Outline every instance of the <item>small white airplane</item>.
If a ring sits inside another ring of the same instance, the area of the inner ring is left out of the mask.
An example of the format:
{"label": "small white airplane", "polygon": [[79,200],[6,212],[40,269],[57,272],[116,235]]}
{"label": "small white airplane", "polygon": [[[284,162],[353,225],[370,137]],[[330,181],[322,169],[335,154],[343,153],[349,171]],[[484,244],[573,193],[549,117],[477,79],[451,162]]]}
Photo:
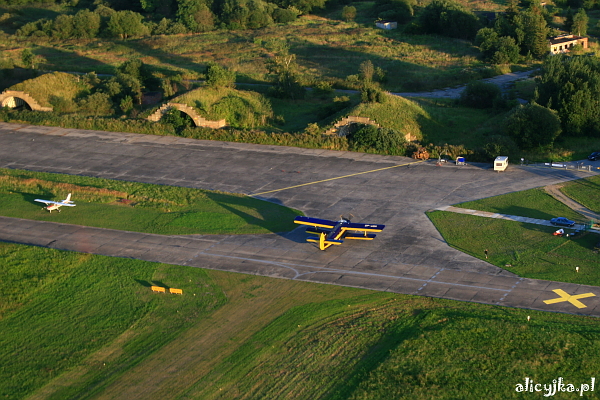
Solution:
{"label": "small white airplane", "polygon": [[71,193],[69,193],[66,199],[59,202],[51,201],[50,200],[36,199],[33,201],[44,203],[46,204],[46,207],[43,207],[51,213],[52,210],[58,210],[60,213],[60,207],[63,206],[76,206],[73,201],[70,200],[71,196]]}

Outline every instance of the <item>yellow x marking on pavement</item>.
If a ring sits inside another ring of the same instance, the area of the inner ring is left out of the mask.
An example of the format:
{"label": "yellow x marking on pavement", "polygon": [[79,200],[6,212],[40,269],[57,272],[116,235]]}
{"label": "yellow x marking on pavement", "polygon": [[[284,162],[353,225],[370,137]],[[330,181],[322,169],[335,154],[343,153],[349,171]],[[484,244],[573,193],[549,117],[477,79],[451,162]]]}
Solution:
{"label": "yellow x marking on pavement", "polygon": [[594,293],[587,293],[576,295],[570,295],[561,289],[552,290],[561,297],[553,299],[543,301],[547,304],[553,304],[567,301],[569,302],[578,308],[586,308],[587,306],[577,300],[579,299],[596,296]]}

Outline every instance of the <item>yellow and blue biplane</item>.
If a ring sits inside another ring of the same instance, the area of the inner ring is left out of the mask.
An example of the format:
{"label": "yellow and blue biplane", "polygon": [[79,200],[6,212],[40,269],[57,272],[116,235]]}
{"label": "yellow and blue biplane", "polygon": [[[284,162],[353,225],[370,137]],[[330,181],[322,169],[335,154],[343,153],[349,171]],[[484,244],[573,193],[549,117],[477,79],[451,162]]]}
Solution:
{"label": "yellow and blue biplane", "polygon": [[324,250],[333,245],[338,245],[343,243],[343,239],[372,240],[377,236],[369,232],[380,232],[384,229],[385,225],[377,224],[371,224],[353,223],[348,219],[342,218],[338,221],[333,221],[301,216],[297,216],[294,221],[295,223],[309,226],[306,230],[307,233],[318,236],[306,238],[308,242],[318,243],[320,250]]}

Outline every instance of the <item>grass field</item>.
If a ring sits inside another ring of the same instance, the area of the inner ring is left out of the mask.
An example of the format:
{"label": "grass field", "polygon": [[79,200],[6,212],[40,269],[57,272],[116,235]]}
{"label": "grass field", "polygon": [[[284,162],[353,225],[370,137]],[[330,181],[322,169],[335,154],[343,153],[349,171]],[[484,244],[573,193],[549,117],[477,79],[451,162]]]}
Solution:
{"label": "grass field", "polygon": [[[600,259],[594,247],[600,240],[600,234],[589,233],[571,238],[553,236],[552,232],[558,228],[531,224],[445,212],[437,211],[427,214],[450,246],[480,259],[485,259],[484,250],[488,248],[490,263],[523,277],[600,286]],[[575,271],[579,266],[579,272]]]}
{"label": "grass field", "polygon": [[[546,384],[559,377],[578,386],[589,382],[600,366],[600,328],[593,318],[490,306],[229,273],[0,243],[1,298],[0,343],[0,396],[7,399],[170,398],[203,399],[413,399],[522,398],[514,388],[527,377]],[[151,293],[150,284],[184,289],[183,296]]]}
{"label": "grass field", "polygon": [[[289,231],[294,228],[293,219],[301,212],[246,196],[188,188],[138,183],[69,175],[33,172],[20,170],[0,169],[0,203],[4,205],[0,210],[2,216],[48,221],[131,231],[162,234],[253,234]],[[65,199],[70,192],[77,206],[50,213],[40,208],[44,204],[33,201],[37,198],[59,201]]]}
{"label": "grass field", "polygon": [[476,210],[541,219],[550,219],[556,217],[564,217],[581,222],[586,222],[582,216],[571,209],[567,206],[555,199],[542,188],[535,188],[533,189],[511,193],[458,204],[454,205],[457,207]]}
{"label": "grass field", "polygon": [[600,213],[600,196],[598,196],[600,188],[600,175],[588,178],[574,181],[566,183],[561,189],[562,192],[571,198],[575,200],[589,209],[597,213]]}
{"label": "grass field", "polygon": [[[594,285],[600,285],[600,262],[595,246],[600,240],[600,235],[592,232],[569,238],[552,236],[555,227],[538,225],[438,211],[434,211],[427,214],[449,245],[480,259],[485,259],[484,250],[488,250],[490,263],[524,277]],[[588,222],[585,218],[545,192],[543,187],[454,205],[463,208],[541,219],[549,219],[560,216],[583,223]],[[581,196],[594,197],[597,191],[596,184],[586,179],[567,183],[565,188],[575,188],[574,192]],[[579,266],[579,274],[575,271]],[[597,182],[597,176],[592,181]]]}

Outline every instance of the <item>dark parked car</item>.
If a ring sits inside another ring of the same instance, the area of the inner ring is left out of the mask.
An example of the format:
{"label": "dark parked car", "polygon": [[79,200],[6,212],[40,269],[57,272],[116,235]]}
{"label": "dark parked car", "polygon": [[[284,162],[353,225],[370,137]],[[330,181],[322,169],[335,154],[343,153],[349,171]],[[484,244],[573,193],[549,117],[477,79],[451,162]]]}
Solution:
{"label": "dark parked car", "polygon": [[575,222],[563,217],[558,217],[550,220],[551,224],[557,226],[564,226],[571,227],[575,225]]}
{"label": "dark parked car", "polygon": [[588,160],[593,161],[599,160],[600,158],[600,152],[594,152],[588,156]]}

